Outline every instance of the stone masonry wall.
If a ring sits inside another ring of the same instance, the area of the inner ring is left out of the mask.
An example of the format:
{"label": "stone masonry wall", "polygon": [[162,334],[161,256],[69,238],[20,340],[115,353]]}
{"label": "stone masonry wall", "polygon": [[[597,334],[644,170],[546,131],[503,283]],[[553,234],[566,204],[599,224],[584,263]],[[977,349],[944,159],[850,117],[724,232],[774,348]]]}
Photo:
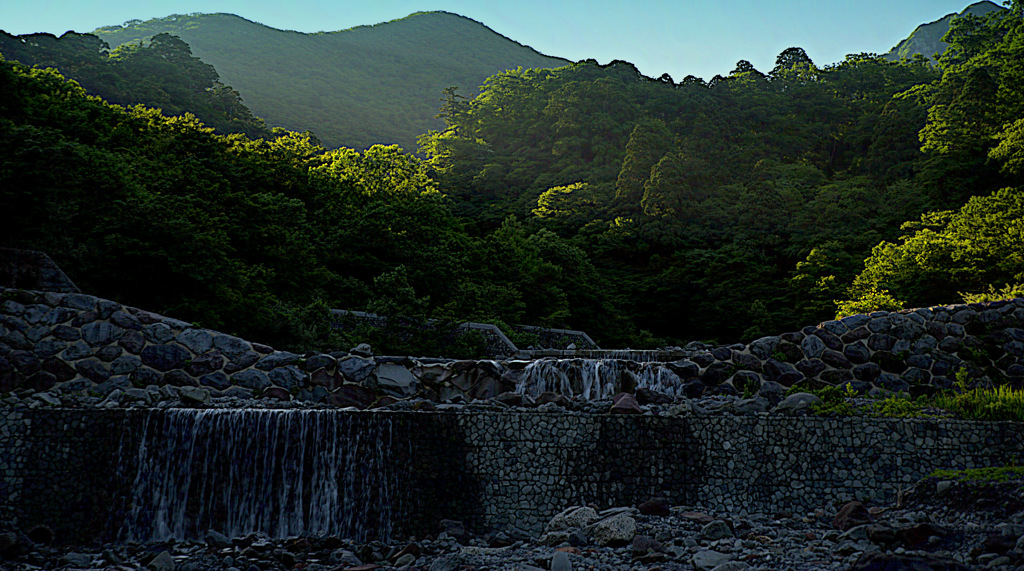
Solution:
{"label": "stone masonry wall", "polygon": [[[197,327],[185,322],[88,295],[30,291],[0,288],[0,394],[16,390],[51,394],[50,402],[66,395],[117,396],[117,401],[153,405],[159,395],[142,389],[166,386],[184,389],[188,397],[200,401],[212,395],[304,401],[366,408],[383,394],[396,398],[420,397],[437,402],[485,400],[517,388],[524,379],[529,361],[448,361],[376,356],[355,351],[300,355]],[[658,380],[649,387],[676,397],[696,397],[716,394],[763,395],[773,402],[787,387],[851,386],[861,394],[907,392],[914,396],[953,388],[959,375],[974,384],[1005,384],[1024,388],[1024,299],[858,315],[743,344],[713,347],[694,343],[679,351],[683,357],[650,370]],[[632,391],[630,378],[614,379],[615,390]],[[636,362],[621,370],[636,370]]]}
{"label": "stone masonry wall", "polygon": [[[439,519],[461,519],[477,532],[514,526],[536,533],[553,514],[570,505],[594,503],[601,507],[632,505],[663,495],[675,504],[743,512],[807,511],[853,499],[890,502],[903,489],[937,469],[997,466],[1019,461],[1024,453],[1024,425],[929,419],[896,420],[890,419],[793,417],[762,414],[750,416],[654,416],[588,415],[560,412],[337,412],[333,414],[386,415],[391,420],[394,469],[403,476],[394,504],[397,537],[437,533]],[[140,410],[0,408],[0,520],[27,530],[37,525],[50,525],[61,543],[113,538],[125,516],[124,497],[132,483],[139,442],[133,423]]]}

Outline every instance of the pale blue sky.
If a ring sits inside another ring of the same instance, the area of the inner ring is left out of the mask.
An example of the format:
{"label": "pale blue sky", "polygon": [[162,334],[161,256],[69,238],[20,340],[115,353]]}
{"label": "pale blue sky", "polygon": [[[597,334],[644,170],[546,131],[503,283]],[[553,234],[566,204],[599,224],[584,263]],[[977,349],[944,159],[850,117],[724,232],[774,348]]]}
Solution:
{"label": "pale blue sky", "polygon": [[677,81],[690,74],[709,79],[716,74],[726,75],[743,58],[765,73],[770,70],[777,55],[787,47],[802,46],[818,66],[841,61],[847,53],[872,52],[885,53],[920,24],[964,9],[972,0],[703,0],[658,1],[654,0],[378,0],[346,1],[310,0],[111,0],[100,2],[61,0],[1,0],[0,5],[0,29],[15,34],[47,32],[59,35],[68,30],[87,32],[101,26],[119,24],[130,19],[143,19],[195,12],[229,12],[272,27],[306,32],[333,31],[400,18],[418,11],[445,10],[478,20],[497,32],[548,55],[574,60],[593,58],[603,63],[616,59],[632,62],[646,75],[655,77],[667,72]]}

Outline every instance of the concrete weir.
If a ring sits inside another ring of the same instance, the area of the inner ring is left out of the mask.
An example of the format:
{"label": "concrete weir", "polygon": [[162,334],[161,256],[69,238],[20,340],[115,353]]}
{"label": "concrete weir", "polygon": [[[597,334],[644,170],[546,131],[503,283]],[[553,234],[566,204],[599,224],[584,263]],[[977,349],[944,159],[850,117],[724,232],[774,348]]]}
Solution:
{"label": "concrete weir", "polygon": [[514,527],[536,533],[551,516],[570,504],[634,505],[659,495],[676,505],[707,505],[740,513],[808,510],[853,499],[887,501],[935,469],[996,466],[1018,461],[1024,453],[1024,426],[1018,423],[915,419],[789,417],[777,415],[599,415],[537,410],[412,412],[273,409],[32,409],[13,407],[0,410],[0,519],[23,529],[46,524],[62,544],[100,540],[156,540],[200,537],[210,528],[232,536],[260,532],[273,536],[335,535],[365,540],[437,533],[440,519],[458,519],[477,532]]}

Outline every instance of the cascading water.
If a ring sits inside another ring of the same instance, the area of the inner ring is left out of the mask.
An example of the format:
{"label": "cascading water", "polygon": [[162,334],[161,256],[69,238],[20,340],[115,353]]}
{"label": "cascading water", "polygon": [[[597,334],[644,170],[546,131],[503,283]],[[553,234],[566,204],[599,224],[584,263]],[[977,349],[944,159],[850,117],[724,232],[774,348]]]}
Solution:
{"label": "cascading water", "polygon": [[398,495],[392,444],[392,419],[380,414],[355,415],[323,410],[208,410],[178,409],[152,412],[144,419],[135,452],[122,450],[122,461],[132,482],[125,521],[120,534],[122,539],[141,541],[180,540],[201,537],[210,528],[235,538],[260,531],[275,539],[300,535],[331,535],[362,540],[390,540]]}
{"label": "cascading water", "polygon": [[516,389],[516,393],[536,397],[545,392],[554,392],[570,398],[579,397],[588,400],[607,400],[629,387],[650,389],[670,395],[675,395],[682,390],[680,377],[662,363],[650,362],[637,362],[619,359],[542,359],[531,362],[525,369]]}

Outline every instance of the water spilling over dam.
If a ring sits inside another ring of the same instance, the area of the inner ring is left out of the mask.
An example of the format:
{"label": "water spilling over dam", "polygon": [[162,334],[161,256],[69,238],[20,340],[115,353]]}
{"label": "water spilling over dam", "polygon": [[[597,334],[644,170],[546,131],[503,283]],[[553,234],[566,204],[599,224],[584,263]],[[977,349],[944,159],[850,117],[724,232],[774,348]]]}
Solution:
{"label": "water spilling over dam", "polygon": [[186,540],[201,537],[210,528],[233,538],[261,532],[275,539],[303,535],[331,535],[340,537],[390,539],[393,529],[393,513],[401,508],[396,464],[393,457],[392,421],[387,415],[350,415],[324,410],[206,410],[182,409],[144,415],[137,442],[120,447],[119,476],[130,483],[125,520],[119,531],[120,538],[136,541]]}
{"label": "water spilling over dam", "polygon": [[638,388],[654,390],[669,396],[682,395],[683,385],[680,377],[663,363],[631,360],[616,358],[547,358],[533,361],[526,366],[516,388],[518,394],[536,397],[545,392],[560,394],[569,398],[580,397],[586,400],[609,400],[622,391],[630,392]]}

